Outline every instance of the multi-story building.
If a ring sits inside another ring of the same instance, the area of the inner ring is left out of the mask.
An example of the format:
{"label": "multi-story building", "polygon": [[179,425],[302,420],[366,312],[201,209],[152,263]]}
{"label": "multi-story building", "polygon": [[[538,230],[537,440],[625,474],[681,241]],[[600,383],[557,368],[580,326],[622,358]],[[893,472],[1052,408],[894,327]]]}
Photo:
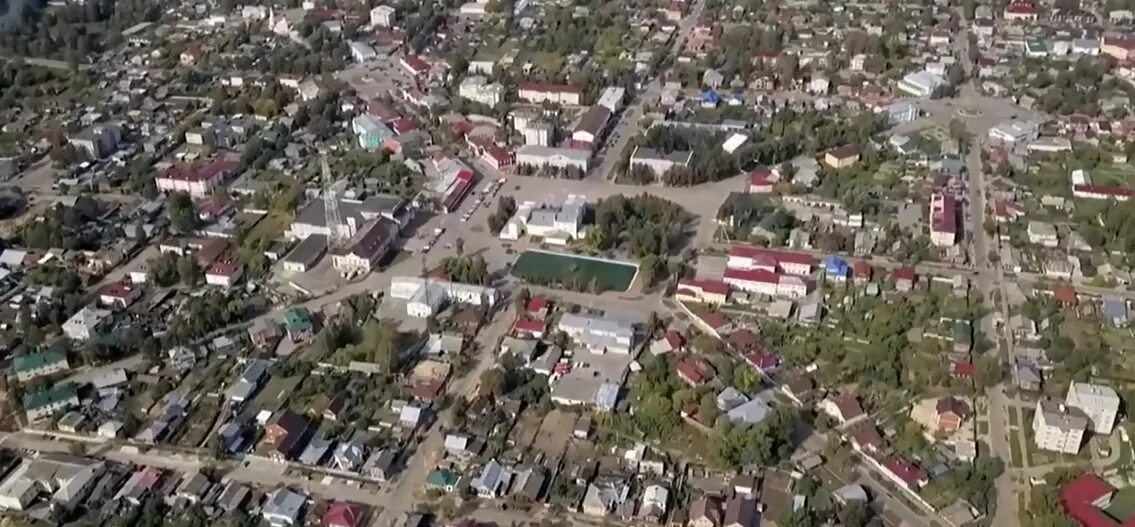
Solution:
{"label": "multi-story building", "polygon": [[585,172],[590,168],[591,152],[584,150],[539,146],[530,144],[519,148],[516,153],[516,163],[521,166],[540,168],[550,167],[560,169],[573,168]]}
{"label": "multi-story building", "polygon": [[491,306],[495,304],[498,295],[495,289],[477,285],[457,283],[444,280],[409,277],[395,277],[391,279],[390,298],[406,301],[407,315],[419,318],[428,318],[448,303],[459,302],[480,306],[481,305]]}
{"label": "multi-story building", "polygon": [[45,417],[49,417],[62,410],[79,405],[78,393],[75,384],[59,384],[54,387],[25,395],[23,402],[25,413],[28,421],[34,421]]}
{"label": "multi-story building", "polygon": [[1041,449],[1069,454],[1077,454],[1082,443],[1084,434],[1089,424],[1087,416],[1078,408],[1072,407],[1047,399],[1041,399],[1037,404],[1036,412],[1032,424],[1036,446]]}
{"label": "multi-story building", "polygon": [[12,370],[20,382],[27,382],[35,378],[69,370],[69,365],[65,352],[55,349],[48,350],[16,356],[12,360]]}
{"label": "multi-story building", "polygon": [[661,177],[670,170],[677,167],[688,167],[692,156],[692,151],[676,151],[665,154],[654,149],[641,147],[636,147],[631,156],[630,161],[630,167],[642,166],[648,168],[654,173],[656,177]]}
{"label": "multi-story building", "polygon": [[560,240],[565,242],[580,238],[584,211],[586,206],[586,197],[572,193],[559,207],[542,207],[532,201],[524,202],[519,206],[516,214],[506,223],[499,236],[506,240],[516,240],[525,235],[544,237],[545,241]]}
{"label": "multi-story building", "polygon": [[[387,194],[374,194],[361,199],[337,199],[341,224],[337,225],[338,234],[344,238],[349,238],[355,234],[359,228],[371,219],[382,217],[393,221],[404,227],[414,215],[406,200],[398,196]],[[299,211],[287,235],[294,239],[302,239],[312,235],[331,236],[331,229],[327,224],[327,218],[324,199],[316,199],[311,201]]]}
{"label": "multi-story building", "polygon": [[581,90],[571,85],[525,82],[518,85],[518,98],[524,101],[537,104],[546,102],[564,105],[580,105],[582,100]]}
{"label": "multi-story building", "polygon": [[194,197],[201,198],[210,196],[216,188],[221,187],[237,168],[237,163],[225,159],[219,158],[201,165],[175,165],[164,170],[156,177],[155,182],[159,191],[166,192],[184,192]]}
{"label": "multi-story building", "polygon": [[1090,428],[1094,433],[1106,435],[1111,433],[1121,402],[1119,397],[1112,387],[1088,383],[1072,382],[1067,393],[1065,401],[1066,406],[1080,409],[1088,417]]}
{"label": "multi-story building", "polygon": [[368,221],[358,231],[344,246],[332,252],[332,262],[335,269],[345,275],[369,273],[389,251],[398,238],[399,228],[398,224],[385,218],[379,217]]}
{"label": "multi-story building", "polygon": [[120,125],[113,123],[101,123],[90,126],[67,140],[70,144],[82,150],[93,160],[102,159],[115,151],[122,140],[122,129]]}
{"label": "multi-story building", "polygon": [[931,200],[929,215],[930,236],[932,244],[938,247],[950,247],[954,245],[957,239],[957,211],[956,200],[953,195],[946,193],[935,193]]}
{"label": "multi-story building", "polygon": [[380,5],[371,9],[370,14],[370,24],[377,27],[391,27],[394,23],[396,15],[396,11],[394,7],[386,5]]}
{"label": "multi-story building", "polygon": [[490,82],[486,77],[478,75],[474,75],[466,78],[460,83],[458,90],[458,96],[493,108],[503,100],[504,87],[500,83]]}
{"label": "multi-story building", "polygon": [[1046,247],[1053,248],[1059,246],[1059,240],[1055,226],[1049,223],[1037,221],[1030,221],[1027,228],[1028,239],[1030,243]]}
{"label": "multi-story building", "polygon": [[749,270],[758,269],[800,276],[809,276],[816,262],[815,258],[807,254],[738,245],[734,245],[730,249],[726,266],[731,269]]}
{"label": "multi-story building", "polygon": [[393,137],[393,132],[388,126],[369,114],[361,114],[352,119],[351,126],[360,147],[369,150],[376,150],[382,147],[389,138]]}

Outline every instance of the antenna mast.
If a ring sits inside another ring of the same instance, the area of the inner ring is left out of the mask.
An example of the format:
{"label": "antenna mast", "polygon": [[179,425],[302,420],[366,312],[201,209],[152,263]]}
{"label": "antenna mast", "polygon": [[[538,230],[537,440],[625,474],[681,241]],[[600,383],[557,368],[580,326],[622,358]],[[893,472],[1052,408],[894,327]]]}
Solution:
{"label": "antenna mast", "polygon": [[327,238],[328,248],[332,249],[340,247],[343,241],[342,222],[337,194],[334,188],[334,180],[325,155],[321,156],[322,177],[323,181],[322,198],[324,202],[325,216],[325,222],[329,232]]}

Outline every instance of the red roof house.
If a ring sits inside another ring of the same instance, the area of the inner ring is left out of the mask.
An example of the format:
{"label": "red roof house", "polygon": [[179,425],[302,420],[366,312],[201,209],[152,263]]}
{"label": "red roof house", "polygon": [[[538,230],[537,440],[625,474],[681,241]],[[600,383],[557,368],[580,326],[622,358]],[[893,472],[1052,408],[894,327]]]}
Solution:
{"label": "red roof house", "polygon": [[676,365],[676,369],[679,376],[684,382],[692,387],[699,386],[713,377],[713,370],[705,361],[681,358]]}
{"label": "red roof house", "polygon": [[514,325],[514,331],[517,335],[522,337],[527,336],[538,339],[543,337],[545,330],[545,322],[541,320],[532,320],[526,319],[524,320],[518,320]]}
{"label": "red roof house", "polygon": [[362,507],[352,503],[341,501],[335,501],[328,506],[327,510],[323,515],[321,519],[321,523],[323,527],[356,527],[360,524],[364,512]]}
{"label": "red roof house", "polygon": [[548,315],[550,308],[549,302],[545,297],[536,296],[529,299],[526,305],[525,310],[527,316],[533,319],[540,320],[544,320]]}
{"label": "red roof house", "polygon": [[1059,285],[1053,289],[1054,298],[1062,305],[1066,307],[1075,307],[1078,303],[1078,295],[1073,287],[1066,285]]}
{"label": "red roof house", "polygon": [[887,459],[883,465],[888,476],[897,483],[905,486],[912,490],[916,490],[929,483],[929,477],[927,471],[919,465],[904,458],[896,456]]}
{"label": "red roof house", "polygon": [[970,415],[970,409],[966,403],[952,396],[940,398],[936,405],[938,431],[952,432],[958,430],[963,422]]}

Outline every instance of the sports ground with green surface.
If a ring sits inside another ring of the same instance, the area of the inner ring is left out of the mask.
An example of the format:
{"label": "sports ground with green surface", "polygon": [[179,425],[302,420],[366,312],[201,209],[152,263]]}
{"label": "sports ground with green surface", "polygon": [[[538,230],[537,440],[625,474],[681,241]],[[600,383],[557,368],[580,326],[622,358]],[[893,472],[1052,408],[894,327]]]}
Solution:
{"label": "sports ground with green surface", "polygon": [[527,282],[538,285],[556,286],[574,290],[589,290],[593,285],[599,290],[592,292],[613,291],[624,292],[630,288],[638,271],[637,265],[598,258],[557,253],[539,250],[527,250],[518,257],[511,270],[512,275]]}

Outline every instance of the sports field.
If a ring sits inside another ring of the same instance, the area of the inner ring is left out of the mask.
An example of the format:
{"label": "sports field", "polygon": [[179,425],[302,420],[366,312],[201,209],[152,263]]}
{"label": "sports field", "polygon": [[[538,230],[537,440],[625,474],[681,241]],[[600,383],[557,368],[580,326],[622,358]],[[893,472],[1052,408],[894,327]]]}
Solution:
{"label": "sports field", "polygon": [[579,291],[589,291],[595,293],[606,291],[614,291],[623,292],[629,289],[638,271],[637,265],[598,258],[563,254],[539,250],[527,250],[518,257],[511,271],[512,276],[536,285],[553,286]]}

